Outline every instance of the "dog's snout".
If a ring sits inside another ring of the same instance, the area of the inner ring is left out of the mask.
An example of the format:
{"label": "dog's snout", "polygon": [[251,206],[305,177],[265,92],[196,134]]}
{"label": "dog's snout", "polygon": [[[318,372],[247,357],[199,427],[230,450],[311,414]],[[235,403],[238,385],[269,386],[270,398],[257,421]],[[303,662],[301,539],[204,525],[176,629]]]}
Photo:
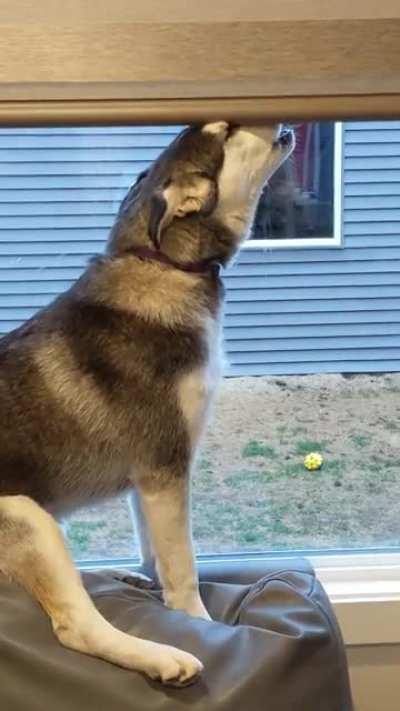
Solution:
{"label": "dog's snout", "polygon": [[278,139],[278,141],[282,146],[286,147],[290,146],[293,140],[293,133],[292,129],[286,126],[281,129]]}
{"label": "dog's snout", "polygon": [[240,125],[236,123],[229,123],[228,126],[228,128],[226,136],[227,139],[231,137],[236,132],[240,129]]}

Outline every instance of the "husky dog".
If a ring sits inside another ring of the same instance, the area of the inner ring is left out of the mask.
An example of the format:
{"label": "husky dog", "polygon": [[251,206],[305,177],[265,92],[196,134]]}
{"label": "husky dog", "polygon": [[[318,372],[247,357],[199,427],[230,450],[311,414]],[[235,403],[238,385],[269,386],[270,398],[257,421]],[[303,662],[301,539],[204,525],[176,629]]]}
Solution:
{"label": "husky dog", "polygon": [[190,472],[220,370],[220,337],[223,290],[218,271],[230,261],[249,232],[262,187],[293,149],[293,134],[276,125],[260,129],[237,128],[222,121],[184,130],[139,179],[124,198],[108,241],[105,255],[95,258],[78,281],[65,293],[0,342],[0,572],[18,582],[37,599],[49,616],[56,636],[63,645],[178,686],[192,682],[202,670],[202,663],[188,652],[124,634],[106,621],[94,607],[71,560],[55,519],[78,506],[133,488],[143,557],[148,570],[155,560],[167,605],[209,619],[199,594],[192,544],[190,520]]}

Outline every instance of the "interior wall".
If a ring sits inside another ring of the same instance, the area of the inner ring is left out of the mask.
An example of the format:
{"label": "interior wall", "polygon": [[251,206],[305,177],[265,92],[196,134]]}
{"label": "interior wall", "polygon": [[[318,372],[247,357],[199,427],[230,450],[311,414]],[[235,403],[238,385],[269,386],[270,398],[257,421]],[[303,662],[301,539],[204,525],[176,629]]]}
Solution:
{"label": "interior wall", "polygon": [[400,645],[372,645],[349,647],[347,650],[352,688],[355,706],[355,711],[399,711],[400,707]]}

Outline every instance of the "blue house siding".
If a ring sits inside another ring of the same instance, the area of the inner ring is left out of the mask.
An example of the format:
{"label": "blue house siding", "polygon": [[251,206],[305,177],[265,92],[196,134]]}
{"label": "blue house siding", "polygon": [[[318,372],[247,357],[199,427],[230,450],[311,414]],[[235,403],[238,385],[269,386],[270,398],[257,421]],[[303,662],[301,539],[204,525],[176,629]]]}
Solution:
{"label": "blue house siding", "polygon": [[[400,371],[400,122],[349,123],[344,126],[343,173],[343,248],[243,250],[237,262],[226,274],[227,297],[225,335],[229,375],[287,374],[291,373]],[[11,330],[66,287],[77,277],[92,254],[101,250],[121,198],[138,173],[171,141],[177,129],[168,128],[133,128],[61,129],[13,129],[0,131],[0,334]]]}
{"label": "blue house siding", "polygon": [[230,362],[229,373],[233,375],[292,374],[323,372],[372,372],[400,370],[400,122],[346,123],[343,133],[343,248],[245,251],[227,276],[228,295],[225,330]]}
{"label": "blue house siding", "polygon": [[176,135],[178,127],[151,127],[11,129],[0,129],[0,335],[9,331],[68,287],[79,275],[93,253],[102,251],[120,201],[136,177]]}

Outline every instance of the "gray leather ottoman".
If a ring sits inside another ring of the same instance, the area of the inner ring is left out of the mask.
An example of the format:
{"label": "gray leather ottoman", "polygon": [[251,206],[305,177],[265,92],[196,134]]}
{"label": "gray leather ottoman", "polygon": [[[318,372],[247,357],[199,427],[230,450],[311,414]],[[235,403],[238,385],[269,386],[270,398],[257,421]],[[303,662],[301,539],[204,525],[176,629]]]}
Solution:
{"label": "gray leather ottoman", "polygon": [[214,622],[191,619],[183,613],[164,608],[158,592],[140,590],[119,580],[112,571],[84,574],[84,581],[97,606],[107,619],[122,630],[155,640],[179,646],[197,655],[205,665],[204,675],[195,685],[182,689],[166,688],[141,676],[96,659],[62,648],[53,636],[49,619],[22,589],[0,577],[0,710],[5,711],[178,711],[317,711],[350,711],[352,707],[345,655],[339,631],[328,600],[308,563],[290,560],[272,562],[267,568],[259,564],[213,566],[201,572],[201,591]]}

